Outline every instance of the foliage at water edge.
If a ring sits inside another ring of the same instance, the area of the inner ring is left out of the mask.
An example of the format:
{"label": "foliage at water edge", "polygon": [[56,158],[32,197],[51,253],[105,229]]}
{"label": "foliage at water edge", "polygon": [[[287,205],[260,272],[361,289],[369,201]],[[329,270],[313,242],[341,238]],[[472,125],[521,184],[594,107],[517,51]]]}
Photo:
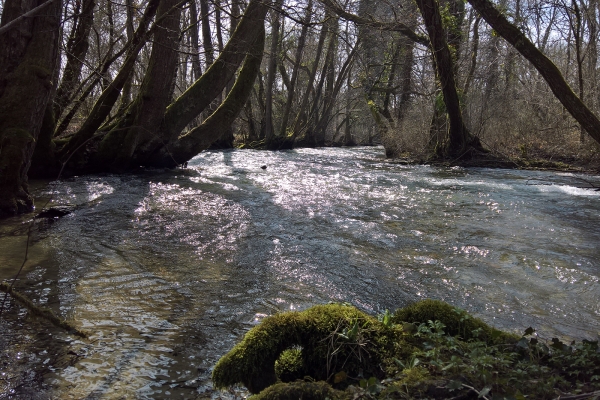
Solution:
{"label": "foliage at water edge", "polygon": [[590,398],[600,394],[600,354],[597,341],[564,343],[555,338],[547,343],[535,337],[533,328],[529,328],[520,336],[497,330],[462,310],[437,300],[424,300],[391,313],[387,312],[377,318],[370,316],[351,306],[340,304],[319,305],[300,312],[287,312],[268,317],[248,332],[242,340],[216,364],[213,374],[215,387],[222,388],[239,383],[247,387],[256,399],[332,399],[385,398],[405,399],[418,398],[549,399],[561,396],[591,393]]}

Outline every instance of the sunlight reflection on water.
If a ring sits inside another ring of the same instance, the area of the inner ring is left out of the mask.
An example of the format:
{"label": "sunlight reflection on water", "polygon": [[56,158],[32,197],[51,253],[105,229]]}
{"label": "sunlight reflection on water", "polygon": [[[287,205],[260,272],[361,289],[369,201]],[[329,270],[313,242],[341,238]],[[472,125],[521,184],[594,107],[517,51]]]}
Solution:
{"label": "sunlight reflection on water", "polygon": [[[467,309],[496,326],[518,332],[532,325],[543,335],[594,338],[600,331],[600,260],[596,245],[600,240],[600,192],[586,189],[577,175],[541,172],[405,166],[384,161],[381,148],[307,149],[282,152],[251,151],[205,152],[191,161],[187,170],[153,171],[137,175],[83,177],[52,184],[46,191],[56,193],[55,203],[74,203],[75,211],[47,228],[33,247],[53,261],[45,267],[42,260],[30,267],[29,281],[40,297],[58,303],[61,313],[92,333],[90,341],[74,340],[61,336],[76,359],[46,375],[54,396],[62,398],[102,397],[185,398],[198,395],[233,398],[242,392],[216,394],[209,385],[210,369],[247,329],[274,312],[300,309],[330,301],[350,302],[371,313],[397,308],[420,298],[438,298]],[[600,184],[599,177],[584,178]]]}

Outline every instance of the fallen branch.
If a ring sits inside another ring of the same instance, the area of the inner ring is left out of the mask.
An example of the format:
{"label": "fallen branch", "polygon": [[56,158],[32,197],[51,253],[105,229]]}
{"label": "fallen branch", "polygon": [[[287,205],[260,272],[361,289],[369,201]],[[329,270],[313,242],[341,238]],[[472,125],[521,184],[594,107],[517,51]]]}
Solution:
{"label": "fallen branch", "polygon": [[8,294],[17,301],[27,308],[32,314],[40,317],[50,322],[55,326],[63,329],[70,333],[83,338],[89,337],[86,333],[80,330],[65,320],[58,317],[49,309],[41,307],[35,304],[25,295],[15,290],[7,282],[2,282],[0,285],[0,290]]}

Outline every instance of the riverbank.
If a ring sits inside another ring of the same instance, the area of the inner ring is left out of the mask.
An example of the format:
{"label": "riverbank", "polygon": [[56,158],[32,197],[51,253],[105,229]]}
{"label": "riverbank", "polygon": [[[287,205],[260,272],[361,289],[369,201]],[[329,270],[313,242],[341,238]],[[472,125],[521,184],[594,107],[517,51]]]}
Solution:
{"label": "riverbank", "polygon": [[555,338],[547,343],[539,340],[532,327],[524,329],[522,336],[499,331],[462,310],[437,300],[424,300],[398,310],[392,314],[387,312],[376,319],[348,305],[333,304],[313,307],[305,311],[279,314],[265,319],[245,335],[242,341],[218,362],[213,372],[215,386],[223,388],[240,383],[256,395],[252,399],[294,400],[299,398],[322,399],[465,399],[472,398],[495,399],[577,399],[594,398],[600,395],[600,354],[597,340],[566,344]]}

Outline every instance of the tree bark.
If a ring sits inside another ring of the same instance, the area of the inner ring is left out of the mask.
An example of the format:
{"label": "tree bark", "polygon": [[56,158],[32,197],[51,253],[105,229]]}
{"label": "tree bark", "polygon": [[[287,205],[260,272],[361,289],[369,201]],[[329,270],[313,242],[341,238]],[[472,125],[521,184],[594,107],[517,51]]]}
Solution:
{"label": "tree bark", "polygon": [[53,110],[55,118],[59,117],[72,98],[75,88],[79,84],[82,67],[89,47],[89,36],[94,17],[95,0],[83,0],[82,7],[80,15],[77,15],[77,22],[74,26],[71,32],[67,43],[66,58],[66,63],[62,78],[54,99]]}
{"label": "tree bark", "polygon": [[260,68],[264,51],[264,44],[265,38],[264,25],[261,24],[255,28],[255,32],[258,36],[247,51],[247,55],[238,77],[232,89],[225,100],[213,114],[200,125],[170,144],[161,148],[147,160],[146,165],[160,167],[174,167],[187,161],[202,151],[206,149],[226,131],[242,110],[250,95]]}
{"label": "tree bark", "polygon": [[283,0],[277,0],[274,8],[271,13],[271,39],[269,59],[267,69],[265,101],[265,140],[268,144],[273,138],[273,133],[274,131],[272,111],[273,107],[273,96],[274,84],[276,75],[279,43],[280,17],[281,8],[283,4]]}
{"label": "tree bark", "polygon": [[[181,10],[178,6],[179,0],[161,0],[157,13],[159,17],[163,17],[154,34],[152,50],[149,62],[140,91],[135,101],[130,108],[124,122],[113,132],[106,136],[101,145],[99,158],[106,161],[113,159],[112,170],[125,170],[133,163],[143,163],[144,157],[143,152],[136,152],[140,143],[145,143],[158,134],[157,129],[160,125],[166,108],[172,99],[177,69]],[[125,139],[119,140],[120,146],[116,149],[109,145],[104,148],[103,144],[113,142],[112,134]]]}
{"label": "tree bark", "polygon": [[448,139],[440,153],[446,157],[461,157],[469,148],[469,146],[473,146],[479,150],[482,150],[477,138],[471,135],[464,124],[460,103],[456,86],[454,71],[454,63],[446,39],[445,31],[443,27],[439,7],[439,3],[435,0],[417,0],[417,5],[423,18],[430,40],[437,73],[440,80],[443,98],[448,115],[449,123]]}
{"label": "tree bark", "polygon": [[3,4],[2,25],[8,27],[0,36],[0,215],[12,215],[33,209],[33,201],[28,191],[27,175],[35,145],[53,86],[52,81],[57,62],[58,42],[62,1],[56,0],[44,8],[44,13],[30,18],[23,18],[16,23],[10,23],[45,2],[38,0],[21,1],[17,0],[8,0]]}

